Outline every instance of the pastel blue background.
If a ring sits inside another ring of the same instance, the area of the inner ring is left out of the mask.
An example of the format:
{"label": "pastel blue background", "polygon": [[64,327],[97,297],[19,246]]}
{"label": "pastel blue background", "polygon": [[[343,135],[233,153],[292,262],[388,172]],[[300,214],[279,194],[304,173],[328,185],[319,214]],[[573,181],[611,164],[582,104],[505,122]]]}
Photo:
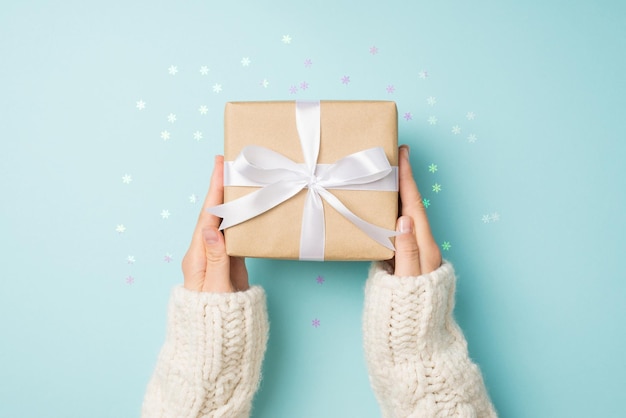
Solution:
{"label": "pastel blue background", "polygon": [[[247,1],[70,1],[4,1],[0,7],[0,183],[1,187],[0,246],[2,287],[0,291],[0,417],[138,417],[143,394],[164,337],[167,301],[171,287],[181,282],[180,265],[207,188],[214,154],[222,152],[222,116],[224,103],[231,100],[388,99],[398,103],[400,140],[411,145],[411,157],[437,242],[452,245],[443,255],[454,263],[458,274],[456,317],[467,337],[471,357],[480,365],[493,402],[502,417],[626,417],[623,395],[626,391],[625,278],[622,259],[625,247],[626,6],[621,1],[575,2],[560,0],[515,2],[489,1]],[[254,417],[379,417],[378,406],[369,387],[361,345],[361,310],[367,263],[320,263],[250,260],[251,281],[264,286],[268,294],[271,334],[261,388],[255,400]]]}

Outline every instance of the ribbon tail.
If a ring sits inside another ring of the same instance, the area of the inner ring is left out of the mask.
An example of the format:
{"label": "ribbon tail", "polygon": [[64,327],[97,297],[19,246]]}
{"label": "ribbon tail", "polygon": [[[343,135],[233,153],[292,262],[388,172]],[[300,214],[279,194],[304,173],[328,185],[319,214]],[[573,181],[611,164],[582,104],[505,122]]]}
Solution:
{"label": "ribbon tail", "polygon": [[285,182],[281,181],[269,185],[235,200],[205,209],[210,213],[223,219],[218,229],[222,230],[246,221],[259,215],[271,209],[294,196],[306,185],[306,182]]}
{"label": "ribbon tail", "polygon": [[324,261],[325,239],[325,224],[323,203],[319,195],[311,188],[309,187],[304,207],[302,220],[300,246],[299,259],[301,260]]}
{"label": "ribbon tail", "polygon": [[351,211],[336,197],[325,189],[319,189],[318,192],[330,205],[347,219],[360,229],[364,231],[368,236],[383,246],[395,252],[395,248],[390,239],[401,234],[397,231],[386,229],[370,223],[357,216]]}

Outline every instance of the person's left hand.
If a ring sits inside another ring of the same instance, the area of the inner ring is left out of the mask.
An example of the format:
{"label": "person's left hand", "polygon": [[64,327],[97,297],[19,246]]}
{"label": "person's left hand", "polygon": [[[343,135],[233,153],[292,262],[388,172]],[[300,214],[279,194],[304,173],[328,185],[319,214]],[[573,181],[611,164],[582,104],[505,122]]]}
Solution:
{"label": "person's left hand", "polygon": [[244,258],[238,257],[231,257],[226,254],[224,236],[218,229],[221,219],[209,213],[206,209],[223,203],[223,156],[219,155],[215,157],[215,162],[208,193],[206,197],[193,234],[191,244],[182,262],[182,268],[184,276],[184,287],[191,290],[206,292],[230,292],[247,290],[249,287],[247,271]]}

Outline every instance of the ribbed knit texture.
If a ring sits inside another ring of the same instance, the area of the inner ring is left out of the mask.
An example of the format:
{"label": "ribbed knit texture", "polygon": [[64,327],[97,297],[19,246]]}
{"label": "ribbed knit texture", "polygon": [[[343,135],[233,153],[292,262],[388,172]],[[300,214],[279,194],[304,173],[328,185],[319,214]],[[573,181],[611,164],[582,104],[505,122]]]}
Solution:
{"label": "ribbed knit texture", "polygon": [[211,417],[245,418],[249,416],[253,397],[260,381],[261,367],[268,336],[268,324],[265,295],[261,287],[252,287],[245,292],[225,293],[204,293],[187,290],[181,286],[174,289],[170,299],[166,340],[160,353],[154,373],[146,391],[142,411],[142,418],[186,418]]}
{"label": "ribbed knit texture", "polygon": [[383,263],[373,263],[366,287],[363,325],[364,345],[371,384],[379,402],[384,418],[421,417],[425,418],[454,417],[472,418],[497,417],[490,401],[478,367],[469,359],[466,340],[453,317],[455,290],[455,275],[452,265],[445,261],[442,266],[431,273],[415,277],[396,277],[387,272]]}

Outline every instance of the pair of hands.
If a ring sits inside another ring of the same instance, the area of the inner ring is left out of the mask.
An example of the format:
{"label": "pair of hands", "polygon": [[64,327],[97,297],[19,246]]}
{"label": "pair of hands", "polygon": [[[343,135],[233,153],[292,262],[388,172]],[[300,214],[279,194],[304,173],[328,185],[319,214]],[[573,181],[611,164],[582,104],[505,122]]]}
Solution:
{"label": "pair of hands", "polygon": [[[206,292],[226,292],[243,291],[249,288],[248,275],[244,259],[240,257],[231,257],[226,254],[224,236],[219,230],[220,219],[210,213],[205,209],[223,203],[223,156],[216,156],[209,190],[192,237],[191,244],[181,264],[184,276],[184,287],[191,290]],[[402,145],[399,150],[399,176],[400,214],[395,229],[403,234],[395,237],[396,256],[388,261],[396,276],[416,276],[429,273],[438,268],[442,261],[441,253],[432,235],[423,203],[412,173],[409,158],[409,147]]]}

